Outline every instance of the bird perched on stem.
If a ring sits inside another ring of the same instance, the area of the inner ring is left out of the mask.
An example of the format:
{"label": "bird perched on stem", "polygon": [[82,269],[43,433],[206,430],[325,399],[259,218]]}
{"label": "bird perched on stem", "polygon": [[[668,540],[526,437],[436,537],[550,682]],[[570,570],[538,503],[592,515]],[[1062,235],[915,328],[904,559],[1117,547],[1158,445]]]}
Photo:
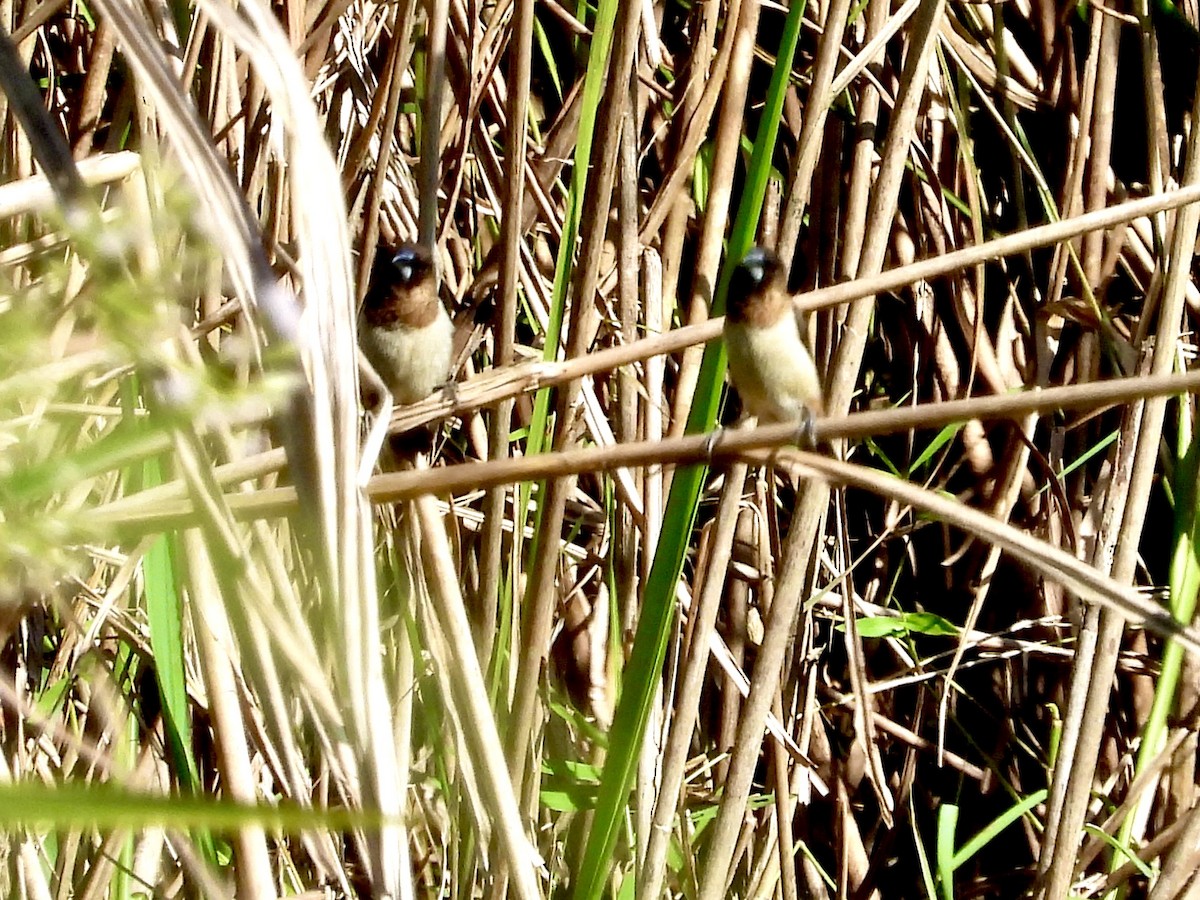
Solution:
{"label": "bird perched on stem", "polygon": [[381,245],[375,259],[368,289],[360,315],[359,342],[363,352],[392,394],[398,404],[411,404],[426,398],[436,389],[449,383],[454,331],[451,319],[440,300],[433,257],[427,247],[405,242],[392,250]]}
{"label": "bird perched on stem", "polygon": [[812,418],[823,413],[821,384],[814,361],[801,335],[799,322],[787,285],[786,273],[781,262],[773,253],[760,247],[752,247],[734,270],[729,283],[724,331],[730,374],[742,400],[744,410],[764,423],[797,422],[807,443],[813,444]]}

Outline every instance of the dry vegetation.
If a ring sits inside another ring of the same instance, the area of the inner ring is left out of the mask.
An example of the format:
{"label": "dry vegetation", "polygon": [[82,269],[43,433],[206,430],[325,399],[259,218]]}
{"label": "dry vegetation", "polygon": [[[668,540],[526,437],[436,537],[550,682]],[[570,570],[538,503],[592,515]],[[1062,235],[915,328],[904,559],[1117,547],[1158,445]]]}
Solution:
{"label": "dry vegetation", "polygon": [[[323,896],[836,897],[1194,896],[1200,834],[1196,789],[1196,633],[1188,628],[1198,589],[1193,376],[1172,376],[1190,362],[1200,175],[1195,10],[1166,7],[824,0],[787,8],[751,0],[542,2],[127,3],[47,1],[3,6],[3,288],[0,294],[0,572],[3,894],[24,897]],[[353,314],[378,237],[437,241],[445,298],[458,323],[458,391],[395,412],[394,431],[434,424],[433,455],[399,471],[371,474],[380,410],[361,413]],[[790,269],[827,387],[820,454],[789,450],[790,428],[707,432],[738,417],[718,336],[728,270],[754,242],[776,247]]]}

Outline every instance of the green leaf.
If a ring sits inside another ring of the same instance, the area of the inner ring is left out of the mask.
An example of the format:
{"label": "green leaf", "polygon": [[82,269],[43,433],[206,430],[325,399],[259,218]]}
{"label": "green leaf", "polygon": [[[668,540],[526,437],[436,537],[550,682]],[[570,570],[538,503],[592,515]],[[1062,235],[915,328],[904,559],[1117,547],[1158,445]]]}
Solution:
{"label": "green leaf", "polygon": [[316,810],[289,803],[274,805],[249,805],[203,796],[158,796],[133,793],[108,784],[73,781],[56,785],[31,782],[0,783],[0,828],[102,829],[161,827],[179,830],[208,829],[225,832],[233,832],[252,825],[290,834],[318,828],[333,830],[370,829],[402,825],[400,819],[377,812],[345,809]]}
{"label": "green leaf", "polygon": [[943,428],[908,467],[910,475],[920,469],[934,454],[948,443],[963,427],[963,423],[954,423]]}
{"label": "green leaf", "polygon": [[162,451],[165,444],[161,430],[141,418],[121,424],[106,435],[72,453],[15,469],[9,476],[0,480],[0,495],[6,504],[22,504],[40,500],[65,491],[82,481],[127,465]]}
{"label": "green leaf", "polygon": [[[707,470],[703,465],[677,469],[666,504],[663,528],[643,597],[643,608],[622,680],[622,689],[612,725],[609,751],[596,808],[573,896],[593,900],[601,895],[613,861],[613,854],[621,830],[654,697],[659,684],[675,608],[675,589],[690,539]],[[712,304],[713,315],[723,314],[731,271],[754,242],[770,172],[789,76],[798,43],[805,2],[796,2],[789,9],[753,153]],[[706,347],[686,428],[689,435],[711,430],[716,420],[725,380],[726,354],[723,342],[712,342]]]}
{"label": "green leaf", "polygon": [[561,101],[563,96],[562,86],[551,46],[544,28],[535,16],[533,22],[533,33],[540,51],[544,58],[549,76],[557,98]]}
{"label": "green leaf", "polygon": [[1114,851],[1114,856],[1112,868],[1116,868],[1127,863],[1132,863],[1145,878],[1153,878],[1153,870],[1147,863],[1143,862],[1133,850],[1127,844],[1123,844],[1118,836],[1109,835],[1105,830],[1090,823],[1086,823],[1083,830],[1104,842]]}
{"label": "green leaf", "polygon": [[961,631],[949,621],[935,614],[926,612],[915,612],[892,616],[866,617],[857,619],[857,625],[860,635],[865,638],[878,638],[898,636],[914,633],[936,636],[957,636]]}
{"label": "green leaf", "polygon": [[955,834],[959,810],[957,805],[947,803],[939,807],[937,813],[936,838],[935,848],[938,879],[941,894],[944,900],[953,900],[953,875],[955,868],[953,863]]}
{"label": "green leaf", "polygon": [[989,844],[1003,831],[1035,807],[1044,802],[1048,795],[1047,789],[1041,789],[1028,796],[999,815],[954,853],[950,861],[951,871],[956,870]]}

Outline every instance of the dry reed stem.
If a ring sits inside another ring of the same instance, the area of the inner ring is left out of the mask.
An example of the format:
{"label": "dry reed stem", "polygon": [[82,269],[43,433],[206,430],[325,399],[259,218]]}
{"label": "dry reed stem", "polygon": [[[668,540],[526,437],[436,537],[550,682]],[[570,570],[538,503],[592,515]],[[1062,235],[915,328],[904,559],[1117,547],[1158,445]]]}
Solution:
{"label": "dry reed stem", "polygon": [[[317,805],[404,806],[409,833],[362,840],[357,871],[326,832],[277,843],[279,869],[348,891],[354,874],[402,896],[433,890],[447,876],[464,890],[499,892],[479,858],[457,858],[447,835],[475,833],[453,798],[475,788],[452,759],[435,791],[426,736],[427,713],[453,715],[425,666],[374,607],[378,556],[368,533],[367,503],[453,493],[454,546],[438,556],[463,593],[484,610],[472,623],[479,647],[500,649],[494,670],[501,699],[520,664],[533,691],[522,691],[539,710],[543,649],[560,598],[596,600],[611,589],[620,614],[598,614],[587,627],[617,650],[634,627],[645,580],[663,527],[664,489],[673,466],[733,460],[746,448],[777,450],[793,437],[785,430],[724,434],[710,455],[699,437],[661,441],[683,430],[697,345],[720,334],[719,320],[672,329],[679,283],[704,300],[740,178],[741,143],[758,115],[760,60],[769,62],[777,9],[708,0],[674,20],[671,7],[632,3],[622,21],[639,34],[630,76],[612,87],[587,205],[570,319],[555,363],[517,362],[537,352],[553,296],[552,263],[564,235],[566,174],[582,108],[579,52],[591,45],[584,23],[556,3],[437,4],[433,35],[445,39],[445,115],[415,112],[412,52],[426,55],[428,22],[414,2],[393,10],[338,1],[308,11],[286,2],[272,12],[205,2],[189,33],[174,34],[175,20],[142,21],[116,0],[97,33],[79,29],[85,74],[73,87],[70,55],[54,48],[75,19],[60,3],[41,3],[17,26],[22,56],[44,70],[46,106],[66,124],[76,155],[116,144],[127,127],[147,144],[163,136],[180,151],[226,253],[239,301],[226,301],[219,279],[197,302],[197,336],[224,355],[239,337],[253,347],[252,363],[236,362],[237,379],[253,381],[276,333],[300,333],[256,269],[251,239],[260,228],[316,326],[299,335],[320,402],[306,455],[269,432],[272,410],[242,406],[187,437],[188,477],[131,494],[117,474],[171,450],[159,433],[70,490],[72,505],[104,499],[86,515],[106,536],[135,538],[203,523],[209,552],[245,559],[245,581],[216,588],[241,602],[229,609],[245,686],[247,732],[220,725],[270,772],[277,794]],[[1114,204],[1128,189],[1104,149],[1116,133],[1115,88],[1132,72],[1116,66],[1114,34],[1133,30],[1110,15],[1055,23],[1046,9],[951,7],[941,24],[924,32],[918,3],[871,5],[847,23],[844,5],[822,5],[823,31],[807,21],[775,162],[789,172],[790,189],[769,185],[761,239],[800,249],[804,283],[826,286],[797,296],[798,307],[821,310],[811,327],[825,369],[838,351],[837,399],[913,404],[909,409],[873,409],[820,423],[829,439],[863,440],[860,451],[901,470],[927,441],[929,428],[973,421],[912,475],[1012,520],[1000,542],[1035,528],[1045,542],[1032,547],[1086,545],[1099,519],[1099,549],[1144,534],[1136,493],[1124,518],[1125,488],[1151,477],[1162,417],[1123,431],[1142,448],[1132,484],[1120,457],[1103,518],[1085,514],[1103,476],[1098,459],[1070,473],[1093,450],[1104,419],[1044,420],[1034,416],[1062,407],[1105,409],[1152,393],[1196,389],[1191,378],[1102,380],[1102,372],[1126,370],[1157,321],[1155,304],[1169,275],[1171,302],[1198,303],[1183,248],[1162,249],[1163,238],[1185,241],[1200,187],[1170,191],[1170,125],[1156,27],[1140,25],[1150,197]],[[796,596],[819,593],[781,659],[787,680],[766,694],[767,722],[781,736],[763,789],[777,792],[757,823],[743,827],[716,855],[741,860],[737,890],[824,892],[815,860],[838,867],[842,892],[875,890],[881,871],[907,859],[874,822],[887,790],[897,797],[896,827],[925,840],[928,810],[913,795],[946,798],[929,768],[933,681],[968,684],[986,646],[1007,678],[1040,659],[1098,668],[1092,703],[1107,702],[1115,661],[1090,662],[1098,618],[1090,614],[1076,653],[1061,628],[1065,589],[1050,580],[1019,599],[1052,634],[1011,641],[963,627],[960,646],[927,658],[913,655],[913,639],[854,640],[845,645],[861,659],[848,680],[829,629],[855,615],[898,616],[923,599],[908,592],[903,559],[936,568],[906,495],[873,484],[818,523],[827,505],[814,499],[791,518],[797,543],[834,549],[820,555]],[[397,432],[459,416],[439,449],[448,464],[417,476],[383,475],[360,497],[348,234],[365,250],[356,263],[360,293],[375,242],[373,234],[437,233],[448,295],[460,308],[463,377],[455,400],[431,399],[395,412]],[[671,645],[664,695],[679,704],[669,736],[674,748],[697,739],[683,724],[716,710],[698,729],[706,758],[733,738],[747,667],[758,687],[776,661],[739,631],[771,593],[770,526],[751,532],[702,506],[701,534],[675,590],[718,585],[727,532],[757,544],[758,561],[729,582],[726,632]],[[105,349],[59,355],[91,285],[63,236],[34,231],[4,250],[3,259],[32,273],[41,253],[71,257],[75,269],[51,358],[22,377],[87,381],[86,401],[39,404],[20,423],[81,417],[86,439],[119,416],[128,360]],[[143,565],[148,539],[94,574],[99,606],[78,601],[83,649],[118,639],[149,653],[132,576]],[[521,594],[532,532],[510,509],[508,484],[577,477],[559,486],[539,539],[548,550],[531,594],[548,613],[524,659],[500,598]],[[871,787],[837,773],[838,802],[820,800],[794,818],[789,797],[806,778],[798,744],[819,767],[843,750],[828,739],[857,716],[855,752],[870,762]],[[1188,803],[1186,741],[1172,770],[1160,769],[1171,799],[1156,803],[1141,855],[1168,854],[1158,887],[1182,884],[1181,828],[1170,823]],[[558,434],[555,452],[522,460],[531,392],[557,386],[582,399],[582,429]],[[997,777],[1020,796],[1036,789],[1038,766],[1018,766],[1000,751],[945,756],[969,778],[982,810]],[[948,591],[1007,573],[998,545],[954,547],[937,571]],[[574,813],[542,808],[536,837],[557,891],[571,870]],[[598,746],[555,708],[534,761],[599,760]],[[687,891],[707,865],[705,891],[725,890],[707,843],[694,846],[688,815],[672,834],[685,850],[670,889]],[[1068,885],[1085,854],[1053,853],[1057,821],[1063,847],[1076,847],[1077,823],[1062,822],[1052,795],[1049,836],[1025,827],[1030,856],[1064,860],[1054,885]],[[668,835],[650,826],[655,743],[644,745],[632,846],[658,853]],[[1078,675],[1055,786],[1093,787],[1072,751],[1086,687]],[[679,811],[694,814],[727,777],[723,762],[689,771]],[[712,653],[729,676],[673,695],[675,655],[688,648],[693,672]],[[0,214],[25,215],[47,209],[49,191],[33,181],[0,187]],[[316,509],[327,572],[293,551],[309,538],[272,519]],[[64,853],[62,874],[93,864],[86,891],[113,885],[114,870],[77,839]],[[1058,117],[1072,165],[1050,162],[1027,110]],[[1153,668],[1126,652],[1120,683],[1131,709],[1141,710]],[[978,418],[1026,419],[1027,443],[990,441]],[[24,135],[8,130],[7,172],[30,170]],[[1060,702],[1062,669],[1039,670],[1043,702]],[[197,852],[182,848],[172,871],[205,881]],[[317,612],[312,594],[352,597],[335,620]],[[1132,725],[1109,718],[1100,733],[1118,753]],[[738,752],[760,762],[762,728],[746,727]],[[617,265],[597,253],[612,209]],[[52,890],[24,843],[31,892]],[[1018,715],[1019,697],[963,693]],[[1044,749],[1041,721],[1026,721],[1030,760]],[[602,589],[582,583],[599,558],[612,567]],[[495,319],[471,320],[499,280]],[[93,722],[106,716],[99,691],[80,701]],[[48,765],[38,747],[24,748],[22,771]],[[763,526],[777,525],[778,510],[757,490]],[[413,176],[417,134],[425,136],[421,187]],[[56,660],[57,677],[76,672],[65,642]],[[252,860],[263,848],[249,831],[238,856]],[[789,846],[815,849],[797,869],[788,865]],[[881,153],[870,129],[886,120],[888,146]],[[939,62],[920,62],[920,47],[937,41]],[[603,187],[611,165],[621,166],[614,197]],[[1021,383],[1067,393],[1006,393]],[[110,79],[111,35],[124,62]],[[923,259],[870,277],[891,253],[892,263]],[[84,177],[114,160],[82,159]],[[43,740],[69,745],[69,734],[48,729]],[[910,124],[911,100],[924,92],[920,118]],[[841,844],[825,843],[824,827],[839,828]],[[1131,803],[1134,785],[1110,779]],[[988,242],[988,228],[1020,229]]]}

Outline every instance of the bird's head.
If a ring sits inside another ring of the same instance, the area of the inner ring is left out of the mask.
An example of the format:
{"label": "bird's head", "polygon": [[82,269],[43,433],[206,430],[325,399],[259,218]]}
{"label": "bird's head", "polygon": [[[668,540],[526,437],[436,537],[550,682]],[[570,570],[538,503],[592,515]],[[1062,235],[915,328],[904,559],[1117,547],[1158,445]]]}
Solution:
{"label": "bird's head", "polygon": [[377,251],[363,308],[363,316],[368,325],[384,327],[406,326],[419,327],[436,318],[440,305],[433,257],[429,249],[421,245],[407,243],[397,246],[381,245]]}
{"label": "bird's head", "polygon": [[757,320],[765,317],[774,320],[789,303],[786,297],[786,273],[780,259],[771,251],[756,245],[750,249],[735,268],[731,276],[727,297],[727,313],[733,321]]}
{"label": "bird's head", "polygon": [[414,244],[403,244],[390,255],[389,264],[392,270],[392,276],[400,285],[412,285],[433,272],[433,261],[429,250],[422,245]]}

